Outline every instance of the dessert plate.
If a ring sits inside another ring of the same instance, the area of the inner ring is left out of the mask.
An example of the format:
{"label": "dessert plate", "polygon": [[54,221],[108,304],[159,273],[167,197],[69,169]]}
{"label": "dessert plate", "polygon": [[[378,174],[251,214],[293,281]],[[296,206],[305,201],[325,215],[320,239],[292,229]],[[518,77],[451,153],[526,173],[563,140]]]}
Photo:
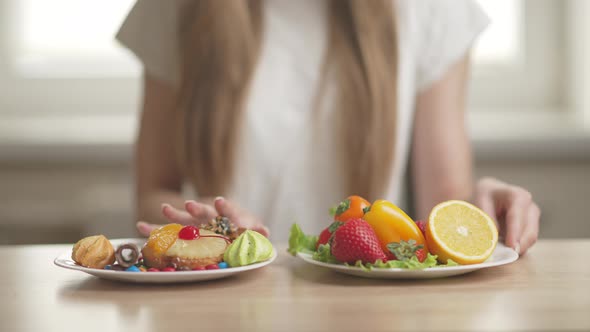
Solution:
{"label": "dessert plate", "polygon": [[368,271],[358,267],[347,266],[343,264],[335,264],[320,262],[313,259],[311,254],[297,252],[297,256],[306,262],[315,265],[328,268],[340,273],[369,278],[384,279],[424,279],[439,278],[459,275],[475,271],[481,269],[493,267],[508,264],[517,260],[519,256],[514,250],[507,247],[502,244],[498,243],[490,258],[483,263],[470,265],[463,265],[448,267],[435,267],[419,270],[413,270],[397,268],[375,268]]}
{"label": "dessert plate", "polygon": [[[260,263],[239,267],[213,270],[193,271],[157,272],[137,272],[117,271],[82,267],[74,262],[71,258],[71,250],[61,254],[54,260],[54,264],[60,267],[84,272],[100,278],[121,281],[137,283],[173,283],[194,282],[225,278],[240,273],[261,268],[273,262],[277,256],[276,249],[269,260]],[[115,248],[120,245],[126,243],[135,243],[140,249],[144,244],[146,239],[115,239],[110,241]]]}

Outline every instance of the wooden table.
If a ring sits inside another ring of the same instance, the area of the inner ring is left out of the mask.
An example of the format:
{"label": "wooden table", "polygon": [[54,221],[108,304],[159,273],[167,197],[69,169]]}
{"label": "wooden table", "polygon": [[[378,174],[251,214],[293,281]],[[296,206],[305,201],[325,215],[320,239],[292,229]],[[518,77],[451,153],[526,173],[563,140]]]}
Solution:
{"label": "wooden table", "polygon": [[177,285],[142,285],[119,283],[102,280],[77,271],[66,270],[52,265],[53,258],[71,246],[0,246],[0,255],[6,259],[0,270],[0,331],[175,331],[179,330],[262,331],[405,331],[546,330],[590,330],[590,239],[559,241],[540,241],[529,254],[512,264],[445,279],[421,281],[370,280],[343,275],[305,263],[282,252],[276,262],[265,268],[216,281]]}

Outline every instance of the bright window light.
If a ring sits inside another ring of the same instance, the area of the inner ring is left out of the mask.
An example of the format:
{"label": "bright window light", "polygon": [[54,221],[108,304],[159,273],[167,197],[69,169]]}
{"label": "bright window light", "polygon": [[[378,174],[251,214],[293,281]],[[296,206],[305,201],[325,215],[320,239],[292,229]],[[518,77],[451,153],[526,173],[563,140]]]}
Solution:
{"label": "bright window light", "polygon": [[523,6],[523,0],[476,0],[487,13],[492,22],[488,28],[481,36],[475,46],[474,57],[475,63],[480,65],[493,64],[509,64],[518,61],[522,54],[522,36],[524,23]]}
{"label": "bright window light", "polygon": [[[25,76],[76,77],[133,76],[139,74],[139,67],[130,55],[117,45],[114,39],[114,34],[136,0],[13,0],[13,5],[16,9],[17,39],[13,48],[15,52],[13,62],[17,70]],[[523,0],[477,0],[491,18],[492,23],[479,39],[474,50],[475,65],[508,64],[517,62],[522,52]]]}
{"label": "bright window light", "polygon": [[19,71],[25,75],[42,76],[74,76],[85,77],[129,75],[137,72],[137,66],[130,55],[119,47],[113,37],[135,0],[103,0],[99,1],[83,0],[19,0],[14,3],[17,15],[17,24],[16,31],[18,38],[14,47],[14,63]]}

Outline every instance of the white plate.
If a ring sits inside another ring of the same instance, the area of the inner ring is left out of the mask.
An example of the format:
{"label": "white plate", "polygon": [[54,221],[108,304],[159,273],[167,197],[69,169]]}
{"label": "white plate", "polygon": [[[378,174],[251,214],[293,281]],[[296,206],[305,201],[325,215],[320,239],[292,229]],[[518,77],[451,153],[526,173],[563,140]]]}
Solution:
{"label": "white plate", "polygon": [[517,260],[519,256],[515,251],[501,244],[498,244],[491,257],[483,263],[470,265],[464,265],[449,267],[436,267],[419,270],[413,270],[397,268],[381,269],[376,268],[369,271],[356,267],[352,267],[341,264],[333,264],[321,262],[314,260],[310,254],[298,253],[297,256],[308,263],[328,268],[340,273],[369,278],[386,279],[426,279],[448,277],[468,273],[480,269],[503,265],[511,263]]}
{"label": "white plate", "polygon": [[[194,271],[158,272],[132,272],[87,268],[76,264],[71,258],[71,249],[58,256],[54,261],[55,265],[63,268],[81,271],[101,278],[122,281],[138,283],[172,283],[193,282],[210,280],[224,278],[239,273],[260,268],[269,264],[275,260],[278,254],[274,249],[272,257],[268,260],[263,262],[241,267],[212,270]],[[144,244],[146,239],[118,239],[110,241],[115,248],[120,245],[126,243],[135,243],[140,249]]]}

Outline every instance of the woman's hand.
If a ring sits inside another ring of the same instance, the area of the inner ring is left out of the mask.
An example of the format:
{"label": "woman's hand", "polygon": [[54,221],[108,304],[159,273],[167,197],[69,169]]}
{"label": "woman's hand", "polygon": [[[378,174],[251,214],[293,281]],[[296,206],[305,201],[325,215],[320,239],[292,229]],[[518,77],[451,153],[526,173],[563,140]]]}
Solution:
{"label": "woman's hand", "polygon": [[[229,201],[221,197],[217,197],[214,201],[212,205],[191,201],[185,201],[185,211],[175,208],[169,204],[162,204],[162,214],[172,223],[178,223],[184,225],[198,225],[207,223],[212,219],[219,215],[229,218],[236,226],[254,230],[268,237],[270,231],[262,223],[259,219],[248,212],[239,208]],[[136,225],[139,232],[146,237],[152,230],[161,226],[161,225],[147,223],[140,220]]]}
{"label": "woman's hand", "polygon": [[537,205],[533,200],[530,192],[520,187],[507,184],[496,179],[492,178],[483,178],[476,183],[475,202],[481,209],[497,221],[501,236],[504,236],[506,245],[512,248],[520,254],[524,254],[536,241],[538,237],[541,211]]}

